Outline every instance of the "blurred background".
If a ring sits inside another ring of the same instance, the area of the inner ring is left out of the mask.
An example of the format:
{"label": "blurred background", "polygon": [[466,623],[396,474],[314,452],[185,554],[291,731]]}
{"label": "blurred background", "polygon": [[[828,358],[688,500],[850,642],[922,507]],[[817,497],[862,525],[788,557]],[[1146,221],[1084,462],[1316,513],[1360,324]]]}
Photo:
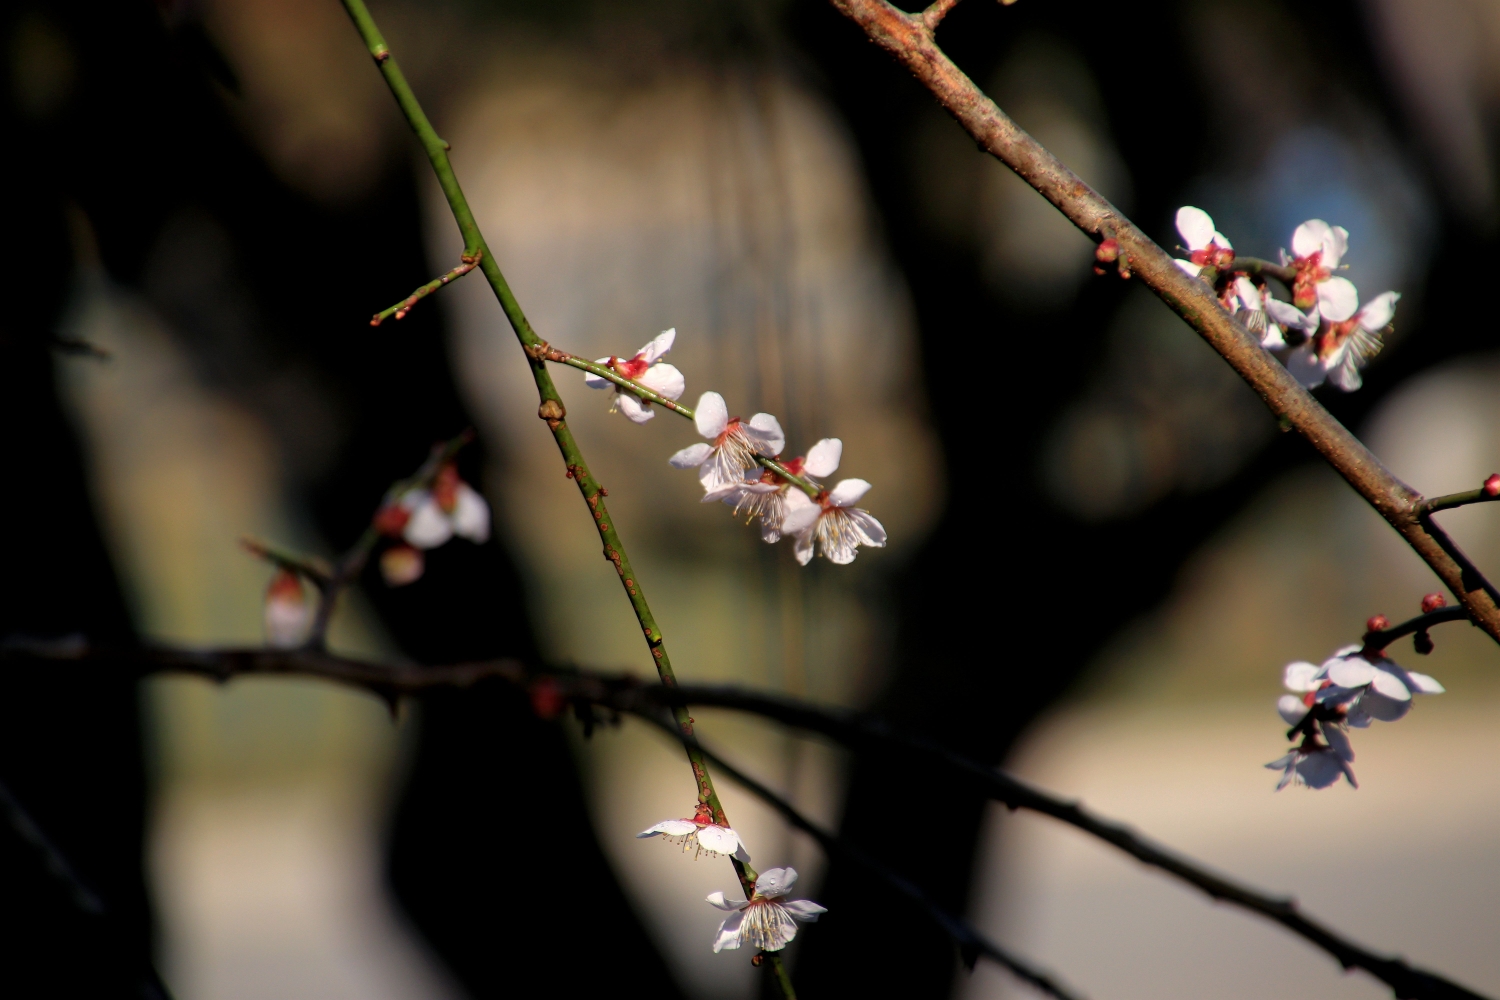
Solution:
{"label": "blurred background", "polygon": [[[1424,662],[1403,642],[1395,655],[1448,686],[1401,723],[1356,734],[1358,789],[1272,794],[1285,729],[1273,710],[1284,662],[1324,658],[1378,612],[1405,619],[1437,583],[1379,520],[1143,287],[1090,274],[1090,242],[971,141],[916,84],[821,0],[556,2],[382,0],[372,9],[442,135],[496,256],[542,337],[583,356],[625,355],[670,326],[690,397],[717,388],[735,413],[776,412],[793,454],[834,435],[893,541],[847,567],[794,565],[664,463],[696,434],[676,419],[630,426],[568,369],[554,373],[685,681],[727,681],[873,711],[1120,818],[1222,870],[1285,893],[1373,948],[1403,953],[1481,991],[1499,991],[1500,775],[1500,656],[1478,632],[1448,625]],[[514,338],[483,282],[469,278],[373,331],[367,317],[454,265],[461,245],[430,174],[338,3],[265,0],[22,1],[4,13],[8,300],[0,319],[10,553],[0,637],[207,645],[258,642],[267,570],[236,547],[246,533],[329,556],[355,539],[385,487],[465,425],[480,433],[460,465],[496,510],[496,538],[432,551],[423,580],[395,591],[371,574],[336,617],[331,644],[349,655],[427,663],[505,655],[651,674],[650,658],[536,412]],[[75,994],[190,998],[485,998],[568,984],[622,996],[753,998],[766,987],[744,955],[709,951],[718,913],[700,902],[730,871],[632,834],[691,808],[694,788],[677,749],[632,723],[595,732],[535,719],[524,697],[489,686],[400,705],[312,681],[108,677],[8,667],[10,699],[0,734],[0,777],[104,901],[104,918],[80,913],[13,827],[0,828],[4,974]],[[1349,275],[1366,295],[1401,290],[1395,335],[1356,394],[1319,393],[1401,478],[1430,495],[1470,488],[1500,467],[1500,355],[1484,275],[1495,254],[1499,4],[1482,0],[1123,4],[966,1],[945,22],[938,40],[1018,121],[1170,248],[1177,206],[1201,205],[1241,251],[1272,258],[1301,220],[1318,216],[1350,229]],[[859,759],[739,716],[699,712],[704,740],[1091,997],[1384,995],[1277,929],[1209,902],[1044,819],[1006,814],[896,760]],[[723,799],[760,867],[793,863],[829,914],[789,950],[801,995],[1008,996],[1022,989],[985,965],[971,976],[926,917],[836,864],[731,785]],[[1500,524],[1482,507],[1441,518],[1480,565],[1500,572]]]}

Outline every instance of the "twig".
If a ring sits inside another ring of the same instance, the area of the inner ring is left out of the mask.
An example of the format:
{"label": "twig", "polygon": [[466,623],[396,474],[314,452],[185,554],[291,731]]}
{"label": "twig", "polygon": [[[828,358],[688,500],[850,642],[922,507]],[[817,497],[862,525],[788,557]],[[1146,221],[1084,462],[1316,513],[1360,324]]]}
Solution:
{"label": "twig", "polygon": [[1363,652],[1380,653],[1394,641],[1409,634],[1426,632],[1433,625],[1454,621],[1470,620],[1467,612],[1462,606],[1450,606],[1422,614],[1409,620],[1382,630],[1367,631],[1362,638]]}
{"label": "twig", "polygon": [[333,570],[321,559],[301,555],[249,536],[240,538],[241,547],[252,554],[273,564],[282,569],[305,577],[321,591],[327,590],[333,579]]}
{"label": "twig", "polygon": [[[626,378],[611,368],[556,349],[549,344],[543,343],[535,350],[527,351],[533,356],[539,356],[548,361],[567,365],[606,379],[635,395],[643,401],[659,405],[671,412],[690,420],[695,418],[695,410],[667,398],[633,380]],[[756,456],[756,460],[762,467],[770,469],[815,499],[821,491],[818,486],[804,477],[791,472],[776,458]]]}
{"label": "twig", "polygon": [[5,783],[0,780],[0,804],[12,829],[35,851],[45,870],[65,888],[74,904],[81,911],[93,917],[104,916],[105,908],[101,899],[84,881],[60,850],[51,841]]}
{"label": "twig", "polygon": [[1393,476],[1356,437],[1331,416],[1217,301],[1204,283],[1188,276],[1147,235],[1006,116],[940,49],[920,17],[904,13],[883,0],[830,0],[836,8],[858,24],[871,40],[897,58],[938,100],[981,147],[1006,164],[1093,239],[1101,240],[1106,231],[1120,242],[1120,259],[1215,349],[1261,397],[1273,413],[1293,427],[1393,526],[1469,611],[1474,622],[1500,643],[1500,596],[1438,526],[1420,517],[1423,496]]}
{"label": "twig", "polygon": [[1440,511],[1468,505],[1494,502],[1500,499],[1500,492],[1492,491],[1488,484],[1477,489],[1437,497],[1425,501],[1421,506],[1421,514],[1428,515]]}
{"label": "twig", "polygon": [[811,836],[828,855],[844,857],[863,867],[922,908],[955,942],[966,965],[972,969],[977,956],[983,955],[1003,966],[1018,978],[1058,1000],[1082,1000],[1060,985],[1048,974],[994,944],[965,920],[950,913],[918,886],[869,854],[809,821],[788,802],[761,783],[728,763],[719,755],[705,748],[697,739],[674,732],[674,727],[654,713],[636,711],[638,716],[656,725],[686,745],[694,747],[719,771],[771,806],[791,825]]}
{"label": "twig", "polygon": [[[1013,808],[1037,812],[1071,825],[1219,900],[1275,921],[1330,954],[1345,968],[1361,968],[1391,986],[1397,997],[1424,1000],[1476,999],[1480,996],[1434,974],[1372,952],[1301,914],[1294,901],[1272,896],[1214,874],[1204,866],[1142,838],[1126,826],[1104,818],[936,744],[896,732],[877,717],[815,706],[801,701],[718,686],[644,685],[628,675],[610,675],[574,670],[534,670],[512,659],[429,667],[380,665],[310,650],[228,649],[193,651],[159,647],[119,650],[92,648],[79,641],[36,641],[13,637],[0,644],[0,662],[70,661],[132,666],[140,674],[167,671],[192,673],[222,681],[241,675],[302,675],[319,677],[367,689],[394,707],[400,696],[445,688],[465,688],[493,678],[526,687],[545,677],[563,697],[637,715],[653,714],[664,708],[684,712],[690,704],[747,712],[827,737],[854,750],[920,755],[973,783],[976,791]],[[1448,607],[1430,615],[1441,620],[1458,609]],[[1406,623],[1385,631],[1382,635],[1405,628]]]}
{"label": "twig", "polygon": [[929,32],[934,32],[943,19],[961,0],[934,0],[921,14],[922,21]]}
{"label": "twig", "polygon": [[[602,544],[604,557],[613,565],[641,629],[662,684],[669,687],[677,684],[662,632],[655,619],[604,501],[605,490],[593,477],[565,419],[567,412],[543,359],[537,354],[546,346],[533,329],[485,241],[448,158],[449,144],[437,135],[363,0],[343,0],[344,6],[423,149],[443,191],[464,241],[464,258],[476,258],[527,357],[539,398],[538,417],[545,421],[560,452],[568,475],[573,479],[589,509]],[[708,806],[716,824],[730,826],[703,759],[690,748],[687,753],[701,803]],[[748,899],[757,876],[753,868],[733,859],[734,870]],[[692,735],[692,721],[685,708],[673,708],[676,723],[683,734]],[[783,991],[789,1000],[795,1000],[793,993]]]}
{"label": "twig", "polygon": [[398,321],[404,318],[417,302],[477,267],[479,262],[478,256],[465,255],[460,259],[464,262],[445,274],[421,287],[401,302],[374,315],[369,323],[373,327],[379,327],[384,320],[393,316]]}

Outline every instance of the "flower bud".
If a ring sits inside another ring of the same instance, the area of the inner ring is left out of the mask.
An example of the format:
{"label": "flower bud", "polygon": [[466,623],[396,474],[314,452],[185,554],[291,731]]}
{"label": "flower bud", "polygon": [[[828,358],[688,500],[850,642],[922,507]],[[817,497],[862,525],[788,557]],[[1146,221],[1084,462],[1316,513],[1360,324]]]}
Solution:
{"label": "flower bud", "polygon": [[1101,263],[1112,263],[1118,259],[1120,247],[1117,239],[1112,237],[1100,242],[1096,249],[1095,256],[1097,261]]}
{"label": "flower bud", "polygon": [[1428,631],[1424,630],[1417,633],[1414,637],[1413,643],[1415,652],[1424,656],[1430,654],[1434,648],[1434,644]]}
{"label": "flower bud", "polygon": [[1483,488],[1488,495],[1493,496],[1500,495],[1500,474],[1493,474],[1484,481]]}
{"label": "flower bud", "polygon": [[529,688],[529,695],[533,711],[539,718],[549,721],[559,716],[567,706],[567,701],[553,679],[549,677],[541,677],[532,682]]}
{"label": "flower bud", "polygon": [[384,551],[380,558],[380,568],[386,584],[391,587],[399,587],[413,583],[422,576],[425,568],[424,558],[421,551],[409,545],[401,544],[392,546]]}
{"label": "flower bud", "polygon": [[1432,612],[1447,606],[1447,602],[1446,598],[1443,594],[1434,592],[1426,595],[1422,598],[1421,605],[1421,610],[1424,614]]}
{"label": "flower bud", "polygon": [[1389,627],[1390,623],[1388,619],[1382,614],[1377,614],[1367,620],[1367,630],[1371,632],[1377,632],[1382,631]]}
{"label": "flower bud", "polygon": [[432,494],[439,507],[443,512],[451,515],[456,508],[458,489],[461,481],[456,466],[451,463],[446,463],[439,469],[432,486]]}
{"label": "flower bud", "polygon": [[267,643],[274,648],[290,649],[301,645],[307,639],[314,614],[306,602],[303,584],[296,574],[284,569],[279,569],[268,586],[264,607],[264,624]]}
{"label": "flower bud", "polygon": [[373,517],[373,525],[380,534],[388,537],[399,538],[410,520],[411,514],[406,508],[397,503],[391,503],[381,507]]}

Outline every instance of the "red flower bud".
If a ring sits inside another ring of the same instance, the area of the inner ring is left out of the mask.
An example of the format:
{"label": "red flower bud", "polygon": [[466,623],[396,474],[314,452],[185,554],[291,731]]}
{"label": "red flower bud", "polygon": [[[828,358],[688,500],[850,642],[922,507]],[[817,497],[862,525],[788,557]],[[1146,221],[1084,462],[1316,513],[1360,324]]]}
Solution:
{"label": "red flower bud", "polygon": [[1500,474],[1493,474],[1484,481],[1483,488],[1488,495],[1493,496],[1500,495]]}
{"label": "red flower bud", "polygon": [[566,709],[567,701],[555,681],[549,677],[537,678],[530,686],[529,694],[534,714],[545,720],[551,720],[559,716]]}
{"label": "red flower bud", "polygon": [[1376,632],[1382,631],[1389,627],[1390,623],[1386,616],[1378,614],[1367,620],[1367,631]]}
{"label": "red flower bud", "polygon": [[458,487],[461,481],[456,467],[450,462],[442,466],[436,475],[432,488],[432,494],[438,505],[445,513],[451,514],[456,508]]}
{"label": "red flower bud", "polygon": [[1097,246],[1095,256],[1097,261],[1104,263],[1111,263],[1117,260],[1119,256],[1119,241],[1112,237],[1104,240]]}
{"label": "red flower bud", "polygon": [[379,509],[373,519],[373,525],[379,533],[388,537],[396,538],[400,537],[410,519],[410,512],[398,504],[387,504]]}
{"label": "red flower bud", "polygon": [[1421,605],[1421,611],[1424,613],[1429,613],[1444,607],[1448,604],[1446,598],[1443,594],[1434,592],[1426,595],[1422,598]]}

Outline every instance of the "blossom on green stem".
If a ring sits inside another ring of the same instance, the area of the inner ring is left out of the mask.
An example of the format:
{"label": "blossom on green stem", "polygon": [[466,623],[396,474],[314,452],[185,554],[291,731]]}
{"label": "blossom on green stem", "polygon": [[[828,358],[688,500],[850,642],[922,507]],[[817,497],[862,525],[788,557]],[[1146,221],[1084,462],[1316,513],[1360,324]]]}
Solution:
{"label": "blossom on green stem", "polygon": [[790,491],[786,497],[786,511],[780,531],[795,537],[794,554],[801,565],[807,565],[814,553],[814,542],[821,556],[836,564],[849,564],[856,558],[858,546],[885,547],[887,535],[881,523],[865,510],[854,507],[872,487],[870,483],[861,479],[842,480],[831,490],[823,491],[815,500],[800,491]]}
{"label": "blossom on green stem", "polygon": [[746,470],[757,467],[756,456],[772,457],[780,453],[785,444],[785,436],[775,416],[757,412],[748,422],[736,417],[730,417],[723,396],[710,390],[700,395],[695,412],[695,424],[700,435],[708,440],[681,449],[669,458],[669,464],[678,469],[697,468],[700,482],[707,493],[742,481]]}
{"label": "blossom on green stem", "polygon": [[[596,362],[670,400],[676,401],[685,391],[685,378],[675,366],[658,361],[672,348],[676,332],[674,328],[664,331],[628,359],[615,357],[600,358]],[[591,373],[585,373],[585,383],[589,388],[613,390],[611,412],[620,412],[634,423],[641,424],[653,419],[655,414],[650,404],[610,380]]]}
{"label": "blossom on green stem", "polygon": [[828,909],[810,900],[783,900],[798,877],[795,869],[789,867],[771,869],[761,873],[749,901],[726,901],[723,892],[714,892],[705,898],[716,908],[732,913],[719,927],[713,947],[714,952],[737,949],[745,945],[764,951],[779,951],[794,939],[797,932],[796,921],[814,922]]}

